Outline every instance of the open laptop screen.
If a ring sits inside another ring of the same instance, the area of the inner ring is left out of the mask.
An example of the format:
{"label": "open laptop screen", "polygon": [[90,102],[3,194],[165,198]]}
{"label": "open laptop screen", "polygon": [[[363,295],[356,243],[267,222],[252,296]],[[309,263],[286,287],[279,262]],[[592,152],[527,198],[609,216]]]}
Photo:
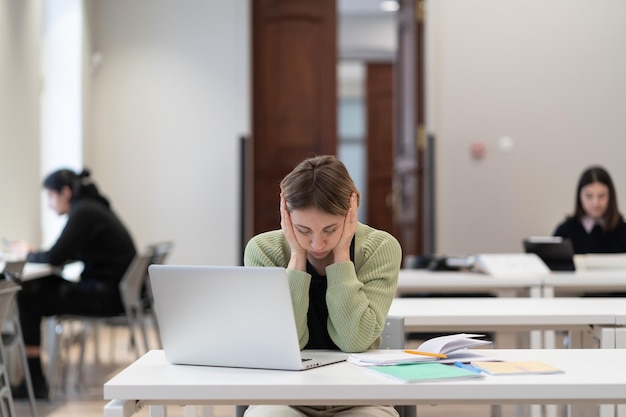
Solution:
{"label": "open laptop screen", "polygon": [[526,253],[533,253],[539,256],[550,269],[554,271],[571,271],[575,270],[574,259],[574,250],[571,241],[558,236],[535,236],[524,239],[523,243],[524,249]]}

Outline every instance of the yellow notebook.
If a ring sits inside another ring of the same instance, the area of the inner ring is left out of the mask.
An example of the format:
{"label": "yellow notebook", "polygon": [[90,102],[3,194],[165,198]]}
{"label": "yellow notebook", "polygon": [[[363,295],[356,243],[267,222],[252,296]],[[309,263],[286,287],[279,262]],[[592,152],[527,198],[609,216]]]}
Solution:
{"label": "yellow notebook", "polygon": [[560,369],[542,362],[534,361],[505,361],[501,362],[481,361],[473,361],[472,365],[484,372],[491,375],[501,375],[524,374],[546,374],[563,373],[564,371]]}

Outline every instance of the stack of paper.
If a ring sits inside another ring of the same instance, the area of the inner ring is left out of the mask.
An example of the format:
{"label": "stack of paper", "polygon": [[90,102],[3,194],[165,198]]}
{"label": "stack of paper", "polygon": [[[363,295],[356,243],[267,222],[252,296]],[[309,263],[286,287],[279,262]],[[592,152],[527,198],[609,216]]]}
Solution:
{"label": "stack of paper", "polygon": [[362,353],[353,353],[348,356],[347,361],[360,366],[385,366],[428,362],[449,363],[458,362],[487,361],[494,360],[488,357],[470,350],[463,350],[454,352],[447,354],[445,358],[441,358],[430,356],[419,355],[408,353],[404,350],[390,350],[367,351]]}
{"label": "stack of paper", "polygon": [[564,371],[560,369],[542,362],[532,361],[510,361],[494,362],[472,361],[472,365],[482,371],[492,375],[544,374],[564,373]]}
{"label": "stack of paper", "polygon": [[424,342],[416,350],[390,350],[370,351],[362,353],[353,353],[348,358],[349,362],[362,366],[371,366],[380,365],[384,366],[420,362],[436,362],[451,363],[455,361],[490,360],[483,356],[468,350],[469,348],[491,344],[492,342],[487,340],[475,339],[484,336],[479,334],[468,334],[462,333],[432,338]]}
{"label": "stack of paper", "polygon": [[479,337],[485,337],[481,334],[472,334],[460,333],[432,338],[422,343],[415,351],[434,353],[445,354],[463,349],[467,349],[490,344],[493,342],[487,340],[475,339]]}

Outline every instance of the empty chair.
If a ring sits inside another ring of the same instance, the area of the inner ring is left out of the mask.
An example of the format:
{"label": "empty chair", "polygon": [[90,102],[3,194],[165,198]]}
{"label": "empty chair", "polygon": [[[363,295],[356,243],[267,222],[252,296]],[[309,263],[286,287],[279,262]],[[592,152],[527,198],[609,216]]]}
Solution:
{"label": "empty chair", "polygon": [[23,271],[26,261],[6,261],[4,264],[4,269],[2,273],[5,278],[12,281],[17,282],[21,281]]}
{"label": "empty chair", "polygon": [[169,241],[164,241],[162,242],[155,243],[147,245],[147,251],[152,252],[152,258],[150,264],[163,264],[173,248],[173,242]]}
{"label": "empty chair", "polygon": [[[16,417],[11,390],[11,386],[8,373],[6,351],[0,343],[0,416],[5,417]],[[15,300],[16,293],[20,289],[19,285],[3,279],[0,283],[0,326],[4,327],[8,318],[12,311]]]}
{"label": "empty chair", "polygon": [[60,315],[55,318],[54,328],[55,334],[48,371],[50,383],[50,396],[54,393],[60,378],[59,370],[64,370],[61,345],[69,345],[71,334],[66,335],[65,329],[69,323],[79,321],[82,325],[82,334],[78,339],[80,343],[80,353],[77,368],[78,372],[77,383],[83,385],[83,366],[86,340],[90,329],[100,324],[113,325],[123,323],[128,327],[131,338],[131,344],[138,358],[141,354],[138,333],[142,335],[144,351],[149,349],[143,314],[144,308],[144,302],[142,296],[142,290],[146,281],[146,270],[153,256],[153,251],[145,251],[134,258],[120,282],[119,287],[124,310],[123,315],[107,316]]}
{"label": "empty chair", "polygon": [[[158,348],[162,349],[162,345],[160,335],[158,323],[154,308],[154,301],[151,288],[149,276],[147,276],[146,279],[144,298],[146,303],[146,314],[150,316],[154,325],[154,330],[156,334],[156,339],[158,344]],[[152,252],[153,255],[150,264],[164,264],[166,259],[172,251],[173,246],[173,242],[169,241],[165,241],[148,245],[147,250]]]}
{"label": "empty chair", "polygon": [[[2,342],[0,355],[3,356],[2,363],[7,365],[11,352],[17,349],[20,359],[30,403],[31,413],[33,417],[37,417],[36,402],[29,370],[28,361],[19,318],[19,314],[14,296],[9,305],[0,307],[1,308],[7,308],[6,317],[2,322]],[[3,274],[4,278],[13,283],[5,282],[2,283],[3,287],[8,288],[15,288],[16,292],[20,287],[15,283],[21,281],[25,261],[6,261],[4,267]]]}

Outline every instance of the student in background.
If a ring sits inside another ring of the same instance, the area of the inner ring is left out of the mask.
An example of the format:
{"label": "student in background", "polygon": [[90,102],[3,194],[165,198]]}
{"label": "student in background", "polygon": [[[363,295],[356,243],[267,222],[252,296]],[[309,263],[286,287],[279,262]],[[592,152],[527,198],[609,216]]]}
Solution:
{"label": "student in background", "polygon": [[577,185],[575,209],[572,215],[567,217],[555,230],[554,235],[570,239],[573,245],[576,254],[597,253],[619,253],[626,252],[626,225],[619,211],[616,192],[611,177],[605,169],[599,166],[588,167],[582,174]]}
{"label": "student in background", "polygon": [[[359,352],[378,347],[388,311],[396,290],[401,258],[401,248],[397,240],[387,232],[378,230],[356,221],[360,195],[344,164],[333,156],[320,156],[305,160],[283,179],[280,185],[280,203],[281,229],[262,233],[252,238],[246,246],[244,260],[245,266],[286,267],[301,349],[339,349],[345,352]],[[393,406],[301,406],[260,405],[248,407],[245,417],[358,416],[398,416]]]}
{"label": "student in background", "polygon": [[[68,215],[67,221],[55,244],[47,251],[37,250],[25,242],[13,242],[10,246],[13,252],[23,257],[29,262],[47,263],[61,268],[66,262],[81,261],[85,264],[79,282],[69,282],[57,274],[23,282],[22,289],[18,294],[18,302],[21,324],[36,398],[48,398],[48,386],[43,372],[40,358],[41,328],[41,317],[62,314],[99,315],[115,315],[124,311],[118,287],[122,277],[136,253],[135,246],[129,232],[112,210],[107,199],[102,196],[90,179],[90,173],[86,170],[79,174],[69,169],[61,169],[50,174],[44,181],[43,186],[47,195],[49,207],[59,215]],[[14,398],[27,398],[25,382],[13,389]]]}

